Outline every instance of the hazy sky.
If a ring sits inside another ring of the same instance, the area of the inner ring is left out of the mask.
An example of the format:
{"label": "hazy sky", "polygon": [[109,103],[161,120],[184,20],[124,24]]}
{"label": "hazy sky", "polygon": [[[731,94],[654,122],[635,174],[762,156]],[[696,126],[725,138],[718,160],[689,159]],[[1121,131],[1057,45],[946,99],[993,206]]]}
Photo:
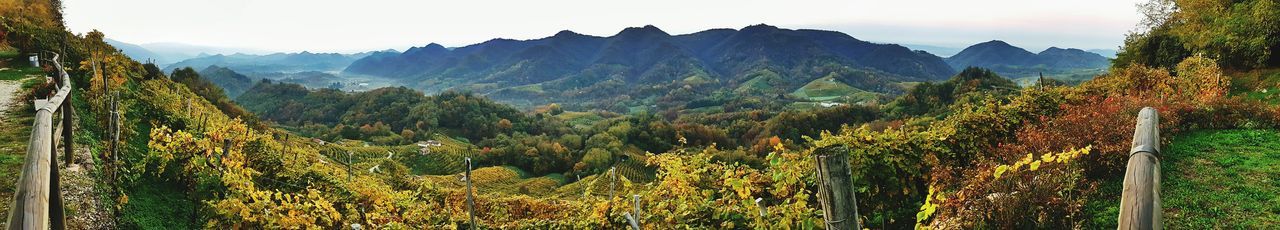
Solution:
{"label": "hazy sky", "polygon": [[66,21],[71,30],[78,33],[98,29],[111,38],[132,43],[174,42],[216,46],[254,48],[275,51],[349,52],[391,48],[401,50],[434,42],[449,46],[463,46],[495,38],[530,39],[545,37],[566,29],[589,35],[609,36],[627,27],[652,24],[672,34],[685,34],[711,28],[736,28],[763,23],[791,29],[805,28],[842,31],[862,40],[883,42],[961,47],[988,40],[999,39],[1035,52],[1051,46],[1079,48],[1116,48],[1139,19],[1134,0],[791,0],[778,1],[734,0],[725,1],[675,0],[615,1],[609,0],[555,0],[533,1],[466,0],[458,1],[390,0],[64,0]]}

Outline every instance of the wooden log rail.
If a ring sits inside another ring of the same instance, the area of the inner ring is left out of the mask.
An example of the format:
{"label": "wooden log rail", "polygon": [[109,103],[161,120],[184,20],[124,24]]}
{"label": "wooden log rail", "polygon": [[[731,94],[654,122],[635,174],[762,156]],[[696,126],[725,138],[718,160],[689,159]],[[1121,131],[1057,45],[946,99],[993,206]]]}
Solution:
{"label": "wooden log rail", "polygon": [[[71,95],[70,78],[61,65],[57,54],[53,54],[51,61],[58,71],[60,85],[55,95],[47,99],[39,99],[34,102],[36,112],[32,132],[22,168],[21,176],[19,180],[7,223],[9,229],[65,229],[65,222],[59,180],[57,160],[52,158],[59,140],[63,143],[68,162],[73,162],[71,158],[72,150],[71,131],[73,126],[71,122],[73,114],[70,101]],[[54,131],[54,116],[62,108],[62,120],[57,130],[61,130],[62,140],[56,139]]]}
{"label": "wooden log rail", "polygon": [[1138,116],[1131,150],[1123,183],[1122,195],[1117,229],[1162,229],[1162,218],[1160,200],[1160,166],[1159,162],[1160,150],[1160,144],[1158,124],[1159,120],[1157,110],[1147,107],[1142,109]]}

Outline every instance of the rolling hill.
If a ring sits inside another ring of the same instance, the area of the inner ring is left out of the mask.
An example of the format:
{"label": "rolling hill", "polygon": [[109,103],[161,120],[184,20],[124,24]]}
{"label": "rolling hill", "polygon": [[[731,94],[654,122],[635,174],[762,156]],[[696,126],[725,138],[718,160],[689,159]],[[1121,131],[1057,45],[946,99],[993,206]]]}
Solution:
{"label": "rolling hill", "polygon": [[229,98],[235,98],[246,91],[253,86],[254,82],[252,78],[236,72],[228,68],[214,65],[206,67],[198,72],[201,77],[209,81],[222,88],[223,90]]}

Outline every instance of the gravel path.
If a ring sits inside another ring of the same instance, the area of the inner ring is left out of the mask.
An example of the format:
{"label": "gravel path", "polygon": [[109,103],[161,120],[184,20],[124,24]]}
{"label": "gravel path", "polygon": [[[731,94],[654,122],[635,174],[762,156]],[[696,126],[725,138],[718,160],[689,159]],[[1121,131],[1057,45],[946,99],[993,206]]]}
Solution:
{"label": "gravel path", "polygon": [[[0,80],[0,113],[8,112],[11,103],[15,103],[14,98],[18,96],[16,92],[20,90],[21,85],[21,81],[11,80]],[[0,119],[3,119],[3,116],[0,116]]]}

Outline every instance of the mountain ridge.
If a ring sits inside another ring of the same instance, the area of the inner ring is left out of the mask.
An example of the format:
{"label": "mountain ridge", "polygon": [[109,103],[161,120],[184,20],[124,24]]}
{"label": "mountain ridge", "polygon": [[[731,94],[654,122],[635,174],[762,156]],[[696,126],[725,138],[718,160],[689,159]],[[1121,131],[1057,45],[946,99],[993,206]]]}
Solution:
{"label": "mountain ridge", "polygon": [[954,55],[945,59],[952,68],[959,69],[970,67],[980,67],[990,69],[1002,76],[1012,78],[1032,77],[1040,73],[1055,75],[1086,74],[1104,70],[1110,66],[1110,59],[1098,54],[1074,48],[1049,47],[1042,51],[1034,53],[1000,40],[993,40],[972,45]]}
{"label": "mountain ridge", "polygon": [[[786,80],[782,87],[797,88],[813,80],[830,75],[859,75],[840,79],[865,79],[849,84],[860,89],[884,93],[901,90],[888,85],[893,82],[942,80],[954,75],[955,71],[941,58],[928,53],[915,51],[900,45],[866,42],[840,32],[806,29],[786,29],[760,24],[737,29],[712,29],[686,34],[672,35],[655,26],[628,27],[611,36],[594,36],[563,30],[551,36],[531,40],[492,39],[481,43],[449,49],[434,43],[409,49],[402,53],[378,53],[355,61],[342,72],[350,74],[370,75],[397,79],[407,85],[430,92],[457,90],[479,92],[496,98],[550,100],[554,98],[593,98],[588,95],[613,97],[620,93],[641,98],[657,98],[684,86],[683,79],[701,79],[694,82],[732,88],[750,80],[751,73],[767,70],[777,73]],[[692,90],[697,94],[706,94],[714,90]],[[621,93],[615,87],[625,87]]]}

